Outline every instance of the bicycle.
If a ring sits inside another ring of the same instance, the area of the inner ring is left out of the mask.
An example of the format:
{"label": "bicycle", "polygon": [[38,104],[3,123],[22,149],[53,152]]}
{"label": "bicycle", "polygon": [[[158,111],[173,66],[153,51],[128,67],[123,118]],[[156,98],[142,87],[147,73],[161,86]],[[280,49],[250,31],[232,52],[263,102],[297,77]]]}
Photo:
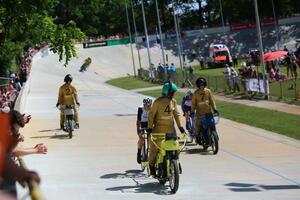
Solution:
{"label": "bicycle", "polygon": [[141,169],[143,172],[146,168],[147,170],[147,174],[150,174],[149,168],[148,155],[149,151],[148,134],[145,129],[141,129],[141,134],[144,139],[144,141],[141,151]]}
{"label": "bicycle", "polygon": [[218,112],[213,114],[211,113],[207,113],[201,121],[201,125],[200,132],[199,136],[196,139],[196,143],[203,146],[203,149],[206,150],[210,147],[211,147],[214,155],[218,153],[219,147],[219,138],[218,134],[216,130],[216,124],[218,124],[220,118],[220,114]]}
{"label": "bicycle", "polygon": [[[64,114],[64,119],[63,130],[67,132],[70,139],[73,137],[73,133],[75,125],[74,116],[74,105],[65,105]],[[57,108],[61,110],[63,108],[61,107]]]}
{"label": "bicycle", "polygon": [[186,122],[186,129],[188,130],[189,136],[189,143],[192,143],[195,138],[195,121],[194,116],[190,114],[187,121]]}
{"label": "bicycle", "polygon": [[[173,194],[177,192],[179,185],[179,176],[182,172],[182,170],[179,159],[179,154],[184,148],[186,144],[187,139],[187,135],[185,132],[183,137],[184,141],[181,146],[178,140],[180,138],[174,133],[152,133],[150,138],[153,143],[158,149],[159,151],[157,156],[155,165],[156,171],[157,176],[156,177],[159,181],[160,184],[164,185],[168,180],[171,191]],[[155,141],[158,139],[163,139],[159,145]]]}

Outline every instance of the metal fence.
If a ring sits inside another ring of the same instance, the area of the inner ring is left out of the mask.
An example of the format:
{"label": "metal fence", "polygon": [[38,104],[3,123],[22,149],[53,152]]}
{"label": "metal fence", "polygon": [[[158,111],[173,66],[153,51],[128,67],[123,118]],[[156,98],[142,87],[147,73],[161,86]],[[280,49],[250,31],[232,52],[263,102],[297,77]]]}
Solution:
{"label": "metal fence", "polygon": [[[246,86],[246,81],[238,77],[235,81],[231,79],[231,80],[226,79],[223,75],[216,76],[200,75],[206,78],[208,84],[208,88],[215,92],[222,92],[239,95],[247,95],[251,94],[253,96],[263,96],[263,94],[251,93],[247,91]],[[270,82],[270,96],[273,100],[277,100],[284,99],[293,101],[294,100],[300,100],[300,79],[295,80],[289,80],[274,82]],[[179,86],[195,86],[195,82],[198,77],[194,76],[195,77],[190,77],[188,73],[185,72],[184,77],[186,77],[186,80],[183,80],[182,75],[180,70],[179,72],[175,73],[171,76],[171,80]],[[154,74],[154,78],[152,78],[148,75],[150,74],[148,70],[143,69],[139,71],[139,77],[143,77],[143,80],[149,80],[153,82],[163,82],[165,76],[156,72]],[[187,82],[190,81],[191,85]]]}

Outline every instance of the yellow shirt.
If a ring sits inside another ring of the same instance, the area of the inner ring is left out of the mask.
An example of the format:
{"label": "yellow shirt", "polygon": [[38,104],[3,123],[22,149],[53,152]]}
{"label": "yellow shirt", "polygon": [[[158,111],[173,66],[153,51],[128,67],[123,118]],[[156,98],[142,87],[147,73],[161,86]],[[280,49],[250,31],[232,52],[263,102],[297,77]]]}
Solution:
{"label": "yellow shirt", "polygon": [[76,88],[71,85],[65,84],[59,88],[58,103],[62,105],[74,105],[76,101],[77,102],[78,102],[77,97],[77,92]]}
{"label": "yellow shirt", "polygon": [[192,100],[192,105],[191,110],[193,113],[196,109],[196,113],[200,115],[204,115],[204,114],[212,112],[213,109],[216,109],[215,101],[214,100],[211,92],[210,89],[206,88],[202,91],[199,89],[196,90],[193,95]]}
{"label": "yellow shirt", "polygon": [[174,120],[174,118],[178,127],[181,127],[181,124],[179,118],[180,115],[177,108],[177,104],[175,99],[170,99],[167,97],[159,97],[159,98],[155,100],[148,114],[148,128],[153,128],[153,133],[175,133]]}

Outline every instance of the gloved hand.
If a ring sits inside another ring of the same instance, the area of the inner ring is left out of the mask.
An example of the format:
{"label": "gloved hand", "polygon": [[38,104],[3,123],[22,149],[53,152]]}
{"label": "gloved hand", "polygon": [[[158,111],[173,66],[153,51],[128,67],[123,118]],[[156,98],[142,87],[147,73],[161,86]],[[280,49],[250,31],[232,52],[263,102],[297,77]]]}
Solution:
{"label": "gloved hand", "polygon": [[59,107],[60,104],[58,103],[57,102],[56,107]]}
{"label": "gloved hand", "polygon": [[179,127],[179,129],[181,133],[185,133],[185,131],[183,127]]}
{"label": "gloved hand", "polygon": [[214,109],[213,112],[215,113],[219,113],[218,110]]}
{"label": "gloved hand", "polygon": [[153,130],[152,128],[149,128],[146,130],[148,134],[151,134]]}
{"label": "gloved hand", "polygon": [[79,108],[80,104],[80,103],[78,102],[76,103]]}

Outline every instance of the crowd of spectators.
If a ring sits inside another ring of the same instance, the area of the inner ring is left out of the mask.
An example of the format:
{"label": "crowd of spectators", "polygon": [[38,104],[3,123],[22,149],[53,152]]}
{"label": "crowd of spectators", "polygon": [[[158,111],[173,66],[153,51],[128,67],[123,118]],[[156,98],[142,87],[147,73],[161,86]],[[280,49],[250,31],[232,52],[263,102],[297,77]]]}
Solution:
{"label": "crowd of spectators", "polygon": [[36,51],[32,48],[30,48],[21,60],[20,68],[19,69],[19,73],[15,73],[11,71],[9,73],[7,77],[0,77],[0,78],[6,84],[2,84],[0,88],[0,109],[11,109],[14,107],[14,103],[23,85],[26,81],[29,74],[31,70],[31,66],[32,58],[34,55]]}
{"label": "crowd of spectators", "polygon": [[98,42],[110,40],[120,39],[128,37],[128,35],[126,34],[120,34],[122,33],[114,35],[108,36],[101,36],[103,35],[96,37],[88,37],[87,40],[89,42]]}

